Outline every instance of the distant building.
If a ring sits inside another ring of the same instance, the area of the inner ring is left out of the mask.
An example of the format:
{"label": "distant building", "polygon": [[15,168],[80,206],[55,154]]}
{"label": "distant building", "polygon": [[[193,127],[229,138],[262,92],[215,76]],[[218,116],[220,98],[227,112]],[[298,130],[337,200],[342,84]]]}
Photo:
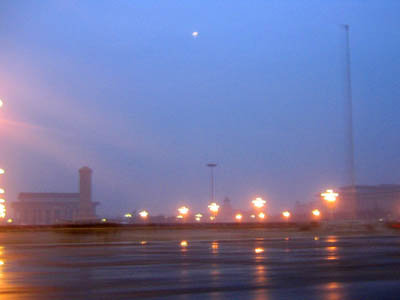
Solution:
{"label": "distant building", "polygon": [[400,185],[394,184],[382,184],[380,185],[357,185],[354,187],[348,186],[340,188],[339,194],[340,194],[337,205],[337,212],[338,216],[346,217],[369,218],[400,217]]}
{"label": "distant building", "polygon": [[225,197],[223,201],[222,208],[221,206],[220,213],[220,219],[224,222],[228,222],[233,220],[233,209],[229,198],[227,197]]}
{"label": "distant building", "polygon": [[89,167],[84,167],[79,170],[79,193],[20,193],[18,197],[18,201],[12,203],[15,224],[46,224],[67,223],[77,221],[89,221],[96,218],[96,207],[98,203],[92,201],[92,171]]}

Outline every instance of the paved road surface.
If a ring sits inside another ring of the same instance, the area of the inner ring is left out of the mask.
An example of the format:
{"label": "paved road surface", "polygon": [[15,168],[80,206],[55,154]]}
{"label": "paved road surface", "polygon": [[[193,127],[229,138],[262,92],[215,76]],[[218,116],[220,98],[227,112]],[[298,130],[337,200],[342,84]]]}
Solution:
{"label": "paved road surface", "polygon": [[1,300],[31,299],[184,299],[251,299],[255,300],[268,299],[313,299],[336,300],[400,299],[400,237],[370,237],[354,238],[333,236],[323,238],[226,240],[212,241],[195,241],[187,240],[187,245],[181,245],[180,241],[88,243],[6,244],[0,248],[0,290]]}

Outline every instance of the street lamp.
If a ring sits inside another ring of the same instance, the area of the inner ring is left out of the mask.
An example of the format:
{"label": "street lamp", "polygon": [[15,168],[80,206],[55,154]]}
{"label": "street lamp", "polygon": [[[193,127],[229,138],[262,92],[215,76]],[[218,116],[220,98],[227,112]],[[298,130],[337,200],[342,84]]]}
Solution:
{"label": "street lamp", "polygon": [[141,211],[139,212],[139,216],[143,219],[147,219],[147,218],[149,214],[146,210]]}
{"label": "street lamp", "polygon": [[243,217],[242,214],[238,213],[235,215],[235,219],[240,222],[241,221]]}
{"label": "street lamp", "polygon": [[323,199],[327,202],[330,209],[330,216],[333,221],[334,218],[334,205],[336,201],[339,196],[339,194],[335,192],[331,189],[329,189],[325,192],[320,194]]}
{"label": "street lamp", "polygon": [[287,220],[290,218],[291,214],[289,211],[284,211],[283,213],[282,211],[282,216]]}
{"label": "street lamp", "polygon": [[210,168],[211,182],[210,181],[211,185],[211,202],[214,203],[215,201],[215,188],[214,169],[217,165],[216,163],[208,163],[206,166]]}
{"label": "street lamp", "polygon": [[256,209],[260,209],[264,207],[266,203],[267,202],[260,197],[255,198],[257,199],[252,200],[252,203]]}
{"label": "street lamp", "polygon": [[208,207],[211,213],[215,216],[218,214],[219,208],[220,207],[217,203],[213,202],[214,203],[211,203]]}
{"label": "street lamp", "polygon": [[312,215],[317,218],[319,217],[321,213],[320,212],[318,209],[314,209],[313,211],[312,209]]}
{"label": "street lamp", "polygon": [[195,220],[198,222],[200,222],[202,217],[203,217],[203,215],[199,213],[195,215]]}
{"label": "street lamp", "polygon": [[336,202],[337,198],[339,195],[339,194],[335,192],[331,189],[329,189],[325,192],[320,194],[322,198],[328,202],[332,203]]}
{"label": "street lamp", "polygon": [[189,208],[185,206],[181,206],[183,207],[178,208],[178,212],[181,214],[179,215],[183,217],[182,218],[188,214],[189,210]]}

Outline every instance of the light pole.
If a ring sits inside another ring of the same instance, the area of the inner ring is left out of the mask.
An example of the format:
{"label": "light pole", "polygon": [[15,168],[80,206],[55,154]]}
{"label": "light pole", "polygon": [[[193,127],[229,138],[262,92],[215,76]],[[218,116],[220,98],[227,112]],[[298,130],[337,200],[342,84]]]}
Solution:
{"label": "light pole", "polygon": [[208,163],[206,166],[210,168],[211,180],[211,203],[214,203],[215,201],[215,194],[214,187],[215,183],[214,178],[214,168],[218,165],[215,163]]}
{"label": "light pole", "polygon": [[[0,188],[0,218],[3,220],[6,216],[6,209],[4,195],[5,191],[4,188]],[[0,175],[6,174],[4,169],[0,169]],[[3,102],[0,98],[0,109],[3,105]]]}
{"label": "light pole", "polygon": [[319,195],[327,202],[330,209],[331,218],[333,221],[334,213],[334,206],[336,201],[339,196],[339,194],[335,192],[331,189],[329,189]]}

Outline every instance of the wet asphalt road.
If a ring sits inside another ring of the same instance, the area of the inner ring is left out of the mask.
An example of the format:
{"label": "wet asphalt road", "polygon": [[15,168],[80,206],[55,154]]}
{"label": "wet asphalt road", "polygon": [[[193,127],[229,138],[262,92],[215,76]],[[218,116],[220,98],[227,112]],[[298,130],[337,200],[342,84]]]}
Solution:
{"label": "wet asphalt road", "polygon": [[211,241],[187,241],[187,245],[178,241],[150,242],[72,243],[5,245],[0,248],[0,294],[2,300],[29,299],[195,299],[308,299],[343,300],[400,299],[400,237],[368,237],[356,238],[331,236],[323,238],[227,240]]}

